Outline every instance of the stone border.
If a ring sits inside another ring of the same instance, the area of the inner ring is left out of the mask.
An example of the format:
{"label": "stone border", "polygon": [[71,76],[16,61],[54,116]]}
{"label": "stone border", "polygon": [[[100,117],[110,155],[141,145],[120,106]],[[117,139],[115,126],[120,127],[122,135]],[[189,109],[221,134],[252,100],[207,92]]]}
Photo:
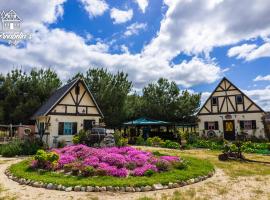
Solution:
{"label": "stone border", "polygon": [[106,191],[111,192],[143,192],[160,190],[176,188],[182,187],[188,185],[202,181],[213,176],[215,172],[215,170],[210,172],[208,175],[202,176],[201,176],[187,180],[188,181],[169,182],[168,185],[163,185],[159,183],[156,184],[137,187],[133,187],[129,186],[123,187],[103,186],[85,186],[87,187],[81,186],[67,187],[62,185],[58,185],[50,183],[46,183],[39,181],[30,180],[30,179],[19,178],[13,175],[9,170],[10,169],[6,169],[5,173],[8,178],[14,181],[19,183],[21,185],[28,185],[33,187],[49,189],[50,190],[56,190],[68,192],[74,191],[77,192],[102,192]]}

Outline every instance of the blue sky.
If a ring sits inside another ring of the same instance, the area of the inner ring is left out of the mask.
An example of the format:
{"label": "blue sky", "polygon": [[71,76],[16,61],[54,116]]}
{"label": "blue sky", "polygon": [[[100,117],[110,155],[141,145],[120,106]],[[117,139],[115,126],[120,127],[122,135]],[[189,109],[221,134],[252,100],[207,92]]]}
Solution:
{"label": "blue sky", "polygon": [[140,91],[144,85],[163,77],[176,82],[181,89],[188,89],[192,92],[201,92],[204,100],[224,75],[227,77],[266,110],[270,110],[270,2],[266,0],[248,0],[243,3],[239,1],[209,0],[123,0],[119,1],[111,0],[42,0],[33,2],[29,0],[24,0],[19,3],[14,0],[3,0],[0,4],[0,9],[7,11],[14,9],[22,20],[22,31],[33,34],[31,40],[23,41],[16,47],[8,45],[6,41],[0,41],[0,73],[6,73],[15,67],[21,67],[28,72],[32,67],[42,68],[40,67],[52,68],[57,72],[63,81],[67,80],[73,73],[86,71],[90,67],[103,67],[114,73],[120,70],[128,73],[134,84],[134,89]]}

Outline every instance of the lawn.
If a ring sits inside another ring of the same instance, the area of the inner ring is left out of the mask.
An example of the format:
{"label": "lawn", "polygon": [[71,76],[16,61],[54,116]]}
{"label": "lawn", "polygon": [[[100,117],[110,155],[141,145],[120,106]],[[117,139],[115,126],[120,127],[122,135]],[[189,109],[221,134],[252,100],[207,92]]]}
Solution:
{"label": "lawn", "polygon": [[25,160],[16,164],[11,165],[10,170],[17,177],[29,179],[37,181],[41,181],[47,183],[60,184],[66,186],[74,186],[78,185],[85,186],[91,185],[89,186],[139,186],[152,185],[156,183],[167,184],[171,182],[183,181],[200,176],[206,175],[214,169],[213,165],[209,161],[196,158],[189,156],[182,157],[189,162],[189,166],[187,169],[183,170],[174,169],[167,172],[156,173],[150,177],[142,176],[144,177],[136,177],[130,176],[126,178],[112,177],[111,176],[93,177],[90,178],[82,177],[69,176],[57,173],[51,172],[45,172],[39,173],[38,171],[29,169],[29,164],[30,160]]}

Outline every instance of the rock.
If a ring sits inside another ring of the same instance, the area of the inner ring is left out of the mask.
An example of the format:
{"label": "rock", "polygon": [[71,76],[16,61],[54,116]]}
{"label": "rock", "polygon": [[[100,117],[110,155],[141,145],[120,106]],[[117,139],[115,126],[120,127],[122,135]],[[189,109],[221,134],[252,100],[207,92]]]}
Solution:
{"label": "rock", "polygon": [[67,190],[66,189],[65,185],[64,187],[63,185],[60,190],[63,191]]}
{"label": "rock", "polygon": [[54,187],[55,186],[51,183],[47,184],[46,188],[49,189],[53,189]]}
{"label": "rock", "polygon": [[195,181],[195,179],[193,178],[189,180],[188,181],[189,184],[193,184]]}
{"label": "rock", "polygon": [[107,134],[100,144],[101,147],[111,147],[115,146],[115,141],[114,137],[111,133],[107,133]]}
{"label": "rock", "polygon": [[35,187],[41,187],[41,183],[37,182],[34,182],[33,185]]}
{"label": "rock", "polygon": [[151,191],[152,189],[152,187],[148,185],[146,186],[144,186],[142,190],[143,191]]}
{"label": "rock", "polygon": [[86,189],[87,192],[91,192],[94,191],[94,187],[90,186],[87,186]]}
{"label": "rock", "polygon": [[81,187],[81,191],[84,192],[86,191],[86,187]]}
{"label": "rock", "polygon": [[169,182],[168,185],[169,190],[170,189],[173,188],[173,183]]}
{"label": "rock", "polygon": [[106,187],[102,186],[104,187],[100,187],[100,191],[106,191]]}
{"label": "rock", "polygon": [[28,185],[30,184],[30,180],[29,179],[25,181],[25,184]]}
{"label": "rock", "polygon": [[152,188],[154,189],[152,190],[159,190],[163,189],[163,185],[159,183],[157,184],[153,184]]}
{"label": "rock", "polygon": [[100,187],[99,186],[95,186],[94,189],[95,192],[99,192],[100,191]]}
{"label": "rock", "polygon": [[77,192],[81,191],[81,186],[75,186],[74,189],[75,192]]}
{"label": "rock", "polygon": [[195,184],[196,183],[200,181],[200,178],[198,177],[194,179]]}
{"label": "rock", "polygon": [[139,187],[135,187],[135,192],[141,192],[141,188]]}
{"label": "rock", "polygon": [[125,187],[120,187],[119,191],[121,192],[125,192],[126,191]]}
{"label": "rock", "polygon": [[113,187],[111,186],[107,186],[106,190],[107,188],[107,191],[113,191]]}
{"label": "rock", "polygon": [[125,187],[125,191],[128,192],[132,192],[133,191],[131,187]]}
{"label": "rock", "polygon": [[114,187],[114,191],[119,191],[120,189],[118,186],[116,187]]}
{"label": "rock", "polygon": [[168,189],[169,188],[168,185],[164,185],[163,188],[164,189]]}
{"label": "rock", "polygon": [[68,187],[64,190],[67,192],[71,192],[73,188],[72,187]]}
{"label": "rock", "polygon": [[173,183],[173,188],[178,188],[179,186],[179,184],[177,183]]}
{"label": "rock", "polygon": [[62,186],[63,185],[57,185],[56,188],[57,190],[61,190]]}

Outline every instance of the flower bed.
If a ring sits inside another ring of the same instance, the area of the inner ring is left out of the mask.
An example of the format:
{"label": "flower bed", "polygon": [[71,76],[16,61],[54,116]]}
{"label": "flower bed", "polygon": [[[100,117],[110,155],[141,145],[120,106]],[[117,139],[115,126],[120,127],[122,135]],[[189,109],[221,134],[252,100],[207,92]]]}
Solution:
{"label": "flower bed", "polygon": [[[28,159],[12,165],[6,171],[6,175],[11,179],[21,184],[65,191],[78,191],[97,192],[101,191],[142,192],[146,191],[180,187],[186,185],[198,182],[212,176],[214,171],[214,166],[208,161],[186,156],[180,159],[179,157],[162,154],[158,152],[146,152],[130,147],[115,148],[95,149],[80,145],[59,149],[55,149],[49,152],[45,152],[39,151],[35,157],[36,161],[33,162],[33,159]],[[81,166],[85,166],[86,170],[82,170]],[[107,170],[99,170],[104,167]]]}
{"label": "flower bed", "polygon": [[140,176],[149,176],[155,173],[160,173],[179,166],[186,165],[179,157],[173,156],[156,156],[149,152],[139,150],[132,147],[125,147],[97,148],[93,148],[82,145],[72,145],[74,146],[69,146],[59,149],[53,149],[50,153],[40,150],[36,155],[30,166],[34,169],[42,169],[65,173],[68,174],[86,176],[113,176],[117,177]]}

